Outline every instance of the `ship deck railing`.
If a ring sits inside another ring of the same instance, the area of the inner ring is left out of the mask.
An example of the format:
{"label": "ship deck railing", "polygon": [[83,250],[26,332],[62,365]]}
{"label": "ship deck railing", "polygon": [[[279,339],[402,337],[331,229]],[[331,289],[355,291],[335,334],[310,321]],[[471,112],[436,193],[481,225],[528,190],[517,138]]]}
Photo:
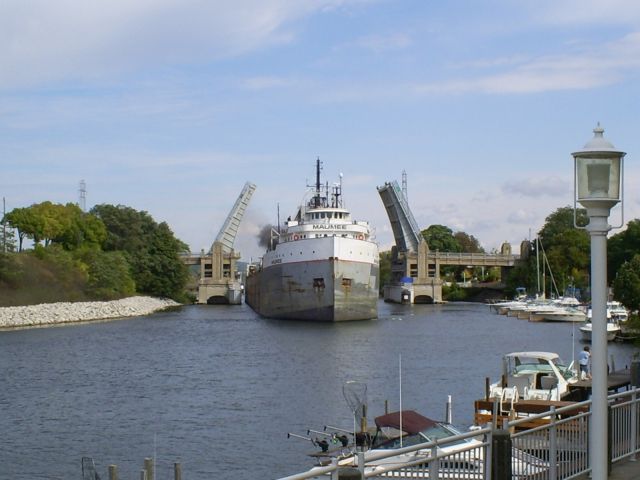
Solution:
{"label": "ship deck railing", "polygon": [[[491,424],[463,434],[404,448],[365,454],[361,451],[353,454],[352,468],[358,470],[361,478],[427,478],[431,480],[462,478],[467,479],[490,480],[493,474],[504,475],[505,467],[514,479],[566,480],[585,477],[591,470],[589,454],[589,433],[591,426],[591,399],[560,408],[552,407],[548,411],[504,423],[501,428]],[[609,439],[608,460],[610,469],[613,464],[627,460],[635,460],[640,452],[640,391],[634,388],[608,396]],[[344,472],[345,465],[338,465],[338,459],[333,459],[330,465],[314,468],[305,472],[285,477],[279,480],[301,480],[317,478],[339,479]],[[411,461],[373,468],[372,464],[400,455],[415,455]],[[523,430],[517,427],[527,422],[531,424],[537,420],[545,420],[534,427]],[[470,442],[461,449],[460,444],[471,438],[477,438],[479,442]],[[447,451],[446,447],[456,445],[453,449]],[[493,478],[509,478],[501,475]]]}

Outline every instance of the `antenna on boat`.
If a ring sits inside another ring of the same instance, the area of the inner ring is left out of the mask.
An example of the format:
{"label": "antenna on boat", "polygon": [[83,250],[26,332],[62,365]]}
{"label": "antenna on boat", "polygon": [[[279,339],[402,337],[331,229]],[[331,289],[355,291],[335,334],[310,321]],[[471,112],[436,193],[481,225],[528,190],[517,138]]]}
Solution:
{"label": "antenna on boat", "polygon": [[321,179],[320,181],[321,163],[319,157],[317,157],[316,164],[316,183],[315,185],[316,193],[314,201],[315,203],[315,207],[320,207],[321,205]]}

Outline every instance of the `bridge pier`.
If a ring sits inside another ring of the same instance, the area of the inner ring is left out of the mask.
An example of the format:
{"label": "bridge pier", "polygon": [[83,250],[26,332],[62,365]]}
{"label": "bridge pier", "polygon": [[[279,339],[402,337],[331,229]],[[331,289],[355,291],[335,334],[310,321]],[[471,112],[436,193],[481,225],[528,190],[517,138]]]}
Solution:
{"label": "bridge pier", "polygon": [[200,278],[198,284],[198,290],[197,303],[202,304],[227,304],[238,305],[242,303],[243,286],[241,280],[241,276],[236,267],[241,254],[237,254],[232,248],[228,254],[223,251],[223,245],[219,242],[214,242],[211,252],[206,256],[203,250],[200,257]]}

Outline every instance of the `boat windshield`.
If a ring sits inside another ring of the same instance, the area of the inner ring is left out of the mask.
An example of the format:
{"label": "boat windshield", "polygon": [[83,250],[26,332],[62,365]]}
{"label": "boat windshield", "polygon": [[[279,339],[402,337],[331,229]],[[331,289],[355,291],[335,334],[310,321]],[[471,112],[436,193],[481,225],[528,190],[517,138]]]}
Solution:
{"label": "boat windshield", "polygon": [[[440,440],[462,434],[453,428],[443,424],[436,424],[413,435],[404,435],[402,439],[402,447],[413,446],[422,443],[431,442],[436,440]],[[379,445],[374,448],[389,449],[394,449],[401,448],[400,438],[396,437]],[[447,445],[455,445],[464,443],[469,441],[466,439],[452,442],[447,442]]]}
{"label": "boat windshield", "polygon": [[565,365],[561,358],[558,357],[554,359],[553,358],[552,362],[558,369],[564,378],[567,380],[573,377],[574,373],[569,367]]}
{"label": "boat windshield", "polygon": [[537,373],[550,374],[554,373],[552,365],[556,367],[561,374],[565,379],[569,379],[573,376],[573,372],[568,368],[560,357],[548,359],[537,357],[520,357],[509,357],[507,372],[508,375],[512,375],[528,373]]}

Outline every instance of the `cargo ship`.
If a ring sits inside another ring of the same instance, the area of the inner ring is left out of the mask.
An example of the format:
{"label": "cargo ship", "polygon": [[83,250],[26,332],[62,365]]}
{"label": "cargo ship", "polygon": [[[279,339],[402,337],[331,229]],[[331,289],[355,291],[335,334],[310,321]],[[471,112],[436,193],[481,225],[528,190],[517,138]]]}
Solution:
{"label": "cargo ship", "polygon": [[260,315],[269,318],[331,322],[372,319],[377,317],[377,308],[379,277],[379,259],[378,248],[368,222],[352,220],[350,211],[343,207],[342,190],[342,175],[338,184],[322,186],[320,175],[321,163],[319,158],[316,162],[316,182],[311,187],[310,198],[301,205],[293,217],[289,217],[282,228],[272,233],[270,246],[258,264],[250,266],[246,282],[245,301]]}

